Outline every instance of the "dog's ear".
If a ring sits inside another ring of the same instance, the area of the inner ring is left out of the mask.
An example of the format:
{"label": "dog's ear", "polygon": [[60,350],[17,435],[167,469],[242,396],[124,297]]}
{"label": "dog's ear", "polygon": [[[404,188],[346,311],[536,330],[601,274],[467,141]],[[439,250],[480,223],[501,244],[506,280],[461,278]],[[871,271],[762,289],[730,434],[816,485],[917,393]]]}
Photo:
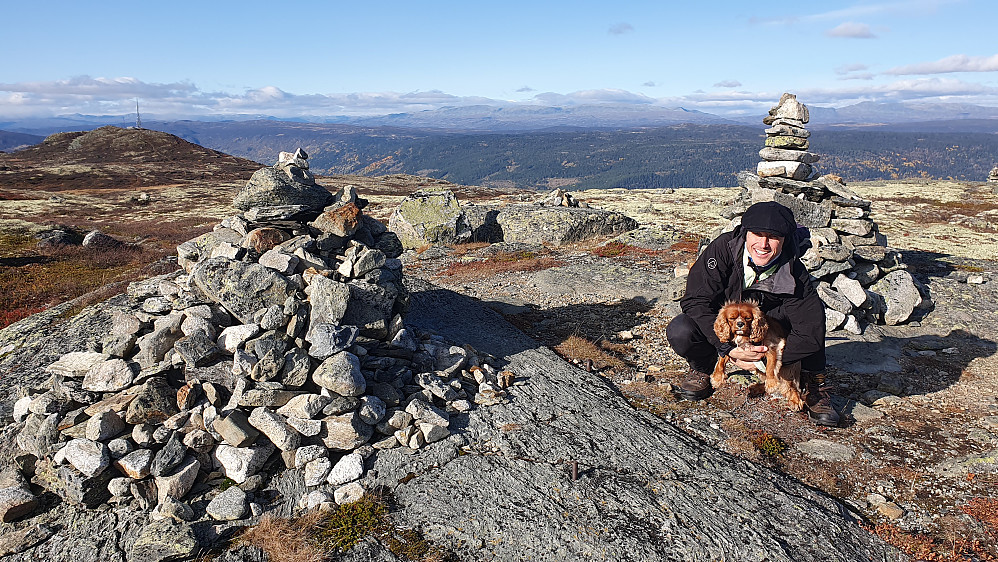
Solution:
{"label": "dog's ear", "polygon": [[715,320],[714,327],[715,335],[723,342],[729,342],[732,338],[732,331],[725,313],[726,307],[725,305],[719,312]]}
{"label": "dog's ear", "polygon": [[752,313],[753,317],[752,326],[750,337],[751,342],[761,342],[765,337],[768,330],[768,324],[765,315],[758,306],[752,306]]}

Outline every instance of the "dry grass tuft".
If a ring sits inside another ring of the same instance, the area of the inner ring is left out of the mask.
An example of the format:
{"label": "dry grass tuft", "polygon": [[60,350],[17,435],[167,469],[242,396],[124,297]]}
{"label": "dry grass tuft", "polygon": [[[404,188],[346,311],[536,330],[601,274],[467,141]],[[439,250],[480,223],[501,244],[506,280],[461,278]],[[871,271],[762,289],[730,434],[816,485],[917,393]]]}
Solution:
{"label": "dry grass tuft", "polygon": [[621,372],[628,367],[625,362],[607,352],[599,346],[587,339],[576,334],[572,334],[553,347],[554,351],[566,359],[581,364],[585,364],[591,361],[594,368],[601,370],[608,369],[613,372]]}
{"label": "dry grass tuft", "polygon": [[265,552],[272,562],[321,562],[326,559],[325,550],[310,533],[302,531],[315,528],[325,515],[317,511],[313,511],[293,520],[266,516],[257,524],[240,535],[238,543],[256,546]]}
{"label": "dry grass tuft", "polygon": [[656,250],[634,246],[618,241],[611,241],[603,245],[592,249],[591,253],[600,257],[664,257],[669,255],[673,249],[667,250]]}
{"label": "dry grass tuft", "polygon": [[487,242],[468,242],[454,245],[452,249],[452,255],[456,257],[464,256],[470,252],[484,248],[489,247],[491,244]]}
{"label": "dry grass tuft", "polygon": [[565,265],[563,261],[553,258],[541,256],[534,252],[520,251],[522,252],[501,252],[486,259],[464,263],[456,263],[452,264],[442,271],[439,275],[469,280],[485,278],[504,273],[517,272],[528,272],[539,271]]}

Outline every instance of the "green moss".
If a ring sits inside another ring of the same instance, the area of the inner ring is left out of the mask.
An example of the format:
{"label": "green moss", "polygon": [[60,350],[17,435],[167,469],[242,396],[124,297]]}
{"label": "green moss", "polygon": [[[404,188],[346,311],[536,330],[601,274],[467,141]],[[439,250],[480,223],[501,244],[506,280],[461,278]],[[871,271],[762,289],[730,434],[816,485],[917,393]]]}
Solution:
{"label": "green moss", "polygon": [[770,458],[777,458],[783,455],[789,446],[780,438],[764,432],[759,431],[755,433],[751,440],[754,447],[763,455]]}
{"label": "green moss", "polygon": [[387,526],[387,518],[388,510],[386,504],[366,494],[362,499],[356,502],[339,506],[325,519],[321,522],[318,537],[321,543],[325,546],[342,550],[349,549],[366,536],[375,535]]}

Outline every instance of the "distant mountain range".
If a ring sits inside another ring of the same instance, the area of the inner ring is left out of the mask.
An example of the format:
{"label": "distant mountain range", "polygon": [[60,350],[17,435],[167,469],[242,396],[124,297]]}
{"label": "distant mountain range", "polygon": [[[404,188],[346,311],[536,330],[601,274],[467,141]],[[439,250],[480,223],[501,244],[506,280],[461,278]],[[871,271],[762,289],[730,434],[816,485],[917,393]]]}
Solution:
{"label": "distant mountain range", "polygon": [[[754,170],[764,138],[762,115],[743,122],[696,111],[621,104],[560,107],[525,106],[509,107],[476,106],[372,117],[278,120],[272,118],[183,121],[142,120],[145,128],[170,133],[205,147],[266,164],[275,162],[279,152],[305,148],[313,173],[375,175],[404,173],[444,179],[458,184],[530,188],[701,187],[734,185],[737,171]],[[982,182],[998,158],[998,108],[956,104],[863,103],[838,109],[811,108],[811,150],[822,156],[818,170],[840,174],[848,181],[905,178],[943,178]],[[0,121],[0,128],[15,132],[0,134],[0,151],[7,137],[11,146],[41,138],[28,135],[68,130],[89,130],[101,124],[128,125],[123,117],[68,116],[49,120]]]}
{"label": "distant mountain range", "polygon": [[38,135],[14,132],[0,130],[0,151],[9,151],[16,150],[40,143],[45,137]]}
{"label": "distant mountain range", "polygon": [[[293,119],[277,119],[267,115],[206,116],[196,118],[201,122],[275,121],[305,123],[354,125],[364,127],[392,127],[456,131],[505,132],[545,130],[610,129],[629,127],[657,127],[681,124],[741,124],[760,127],[763,115],[739,117],[724,117],[680,107],[668,108],[647,104],[618,104],[603,104],[554,106],[530,105],[504,106],[480,105],[461,107],[446,107],[426,111],[375,116],[303,116]],[[914,130],[998,133],[998,108],[966,104],[907,102],[892,103],[864,102],[840,108],[810,107],[812,129],[830,128],[877,127],[893,130]],[[41,135],[57,132],[88,130],[105,125],[125,127],[136,124],[133,114],[107,116],[69,115],[47,118],[6,119],[0,113],[0,130]],[[147,127],[153,121],[164,122],[151,114],[143,117]]]}

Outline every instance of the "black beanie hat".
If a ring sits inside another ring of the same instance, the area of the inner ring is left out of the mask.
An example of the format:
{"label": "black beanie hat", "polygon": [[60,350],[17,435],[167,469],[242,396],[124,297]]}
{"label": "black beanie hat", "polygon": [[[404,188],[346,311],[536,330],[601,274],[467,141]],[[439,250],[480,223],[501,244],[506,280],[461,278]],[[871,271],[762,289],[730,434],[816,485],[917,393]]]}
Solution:
{"label": "black beanie hat", "polygon": [[744,230],[752,232],[761,232],[768,233],[783,237],[787,237],[796,230],[797,224],[792,211],[788,208],[774,201],[754,203],[744,213],[741,220],[741,225]]}

